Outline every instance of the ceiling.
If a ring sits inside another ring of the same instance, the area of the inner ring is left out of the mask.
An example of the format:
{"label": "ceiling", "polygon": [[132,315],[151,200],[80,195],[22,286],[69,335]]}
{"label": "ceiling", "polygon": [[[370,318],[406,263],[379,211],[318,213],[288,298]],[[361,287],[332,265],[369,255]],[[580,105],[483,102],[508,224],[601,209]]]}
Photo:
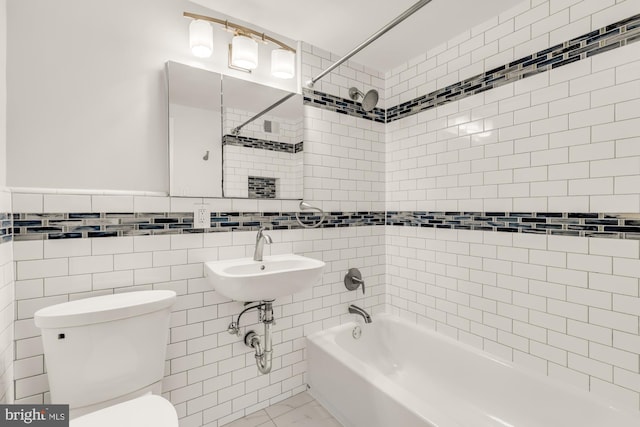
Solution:
{"label": "ceiling", "polygon": [[[414,4],[416,0],[246,0],[191,0],[192,2],[237,19],[248,22],[294,40],[300,40],[341,56],[350,51]],[[354,61],[378,71],[386,72],[421,54],[472,27],[518,4],[519,0],[433,0],[428,4],[353,57]]]}

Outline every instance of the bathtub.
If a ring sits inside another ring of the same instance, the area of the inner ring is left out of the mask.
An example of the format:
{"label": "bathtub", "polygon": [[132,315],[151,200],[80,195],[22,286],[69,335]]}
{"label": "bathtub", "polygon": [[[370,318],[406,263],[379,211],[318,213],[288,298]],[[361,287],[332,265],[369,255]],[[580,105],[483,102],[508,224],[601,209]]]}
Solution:
{"label": "bathtub", "polygon": [[[537,374],[521,369],[447,337],[389,315],[379,315],[368,325],[353,323],[345,324],[311,335],[307,339],[308,373],[309,392],[346,427],[596,427],[640,427],[640,412],[620,410],[607,405],[588,393]],[[358,325],[363,332],[359,340],[352,337],[352,331]]]}

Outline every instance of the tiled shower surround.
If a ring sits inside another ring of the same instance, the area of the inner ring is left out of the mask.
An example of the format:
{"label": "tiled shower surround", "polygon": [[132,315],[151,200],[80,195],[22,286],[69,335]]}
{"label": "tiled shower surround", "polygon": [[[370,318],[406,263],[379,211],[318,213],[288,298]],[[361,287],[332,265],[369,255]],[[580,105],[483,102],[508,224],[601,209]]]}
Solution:
{"label": "tiled shower surround", "polygon": [[[533,1],[517,3],[514,8],[434,49],[387,74],[387,112],[399,112],[386,124],[386,209],[389,220],[402,225],[386,226],[388,310],[496,355],[635,409],[640,408],[640,300],[639,296],[640,258],[636,222],[640,207],[640,43],[636,42],[639,1]],[[463,86],[483,77],[501,85],[475,94]],[[435,106],[428,98],[446,88],[452,88],[450,102]],[[581,49],[580,60],[565,62]],[[415,104],[423,94],[431,94]]]}
{"label": "tiled shower surround", "polygon": [[[12,245],[10,265],[15,265],[15,391],[17,401],[39,402],[48,398],[40,339],[31,317],[38,308],[71,299],[135,289],[174,289],[180,294],[173,314],[164,388],[181,417],[181,426],[218,426],[305,389],[304,335],[354,318],[345,311],[351,301],[373,312],[389,311],[526,367],[593,392],[616,403],[640,410],[640,248],[634,222],[640,213],[640,42],[630,44],[526,77],[424,110],[418,109],[386,124],[339,108],[319,108],[308,99],[305,108],[304,163],[304,199],[331,213],[326,229],[291,229],[293,206],[285,202],[212,201],[214,216],[238,228],[231,232],[189,232],[189,207],[204,201],[132,196],[13,194],[13,212],[19,222],[47,213],[69,218],[70,213],[98,213],[99,218],[81,218],[85,227],[91,219],[140,219],[139,224],[101,223],[98,229],[29,231],[28,227],[48,227],[52,224],[17,224],[14,242],[0,245],[0,250]],[[456,84],[583,35],[636,15],[640,7],[639,1],[533,0],[514,4],[515,8],[461,35],[383,76],[349,61],[313,88],[338,106],[351,85],[378,88],[385,111]],[[220,297],[204,279],[203,261],[252,255],[257,225],[288,228],[269,231],[275,243],[264,248],[269,253],[296,252],[327,262],[322,282],[309,291],[276,301],[274,373],[257,375],[253,354],[225,328],[243,306]],[[304,44],[302,81],[308,80],[337,57]],[[344,289],[343,275],[351,266],[360,268],[367,283],[367,296]],[[88,233],[105,232],[108,225],[127,225],[111,237],[90,237]],[[74,238],[55,238],[58,233],[82,233]]]}

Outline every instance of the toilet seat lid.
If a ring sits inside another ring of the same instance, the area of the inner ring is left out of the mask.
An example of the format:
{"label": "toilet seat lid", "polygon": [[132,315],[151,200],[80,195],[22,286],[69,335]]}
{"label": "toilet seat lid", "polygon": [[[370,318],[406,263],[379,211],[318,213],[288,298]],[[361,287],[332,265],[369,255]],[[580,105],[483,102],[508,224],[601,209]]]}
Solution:
{"label": "toilet seat lid", "polygon": [[81,416],[70,421],[70,427],[111,427],[115,426],[122,427],[178,427],[178,417],[174,407],[168,400],[156,395],[147,395],[134,399],[115,405]]}

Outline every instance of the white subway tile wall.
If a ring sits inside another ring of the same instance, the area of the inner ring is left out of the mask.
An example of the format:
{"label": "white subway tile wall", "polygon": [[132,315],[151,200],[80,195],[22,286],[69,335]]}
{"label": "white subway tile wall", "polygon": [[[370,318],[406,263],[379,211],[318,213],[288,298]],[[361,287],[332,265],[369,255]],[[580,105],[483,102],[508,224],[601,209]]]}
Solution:
{"label": "white subway tile wall", "polygon": [[387,210],[466,211],[640,212],[640,196],[634,188],[640,169],[640,155],[632,147],[638,138],[640,123],[640,74],[628,74],[623,70],[640,68],[640,43],[635,43],[574,63],[393,122],[387,124]]}
{"label": "white subway tile wall", "polygon": [[359,212],[364,211],[384,211],[385,185],[385,124],[353,117],[326,110],[305,106],[304,175],[304,199],[327,211]]}

